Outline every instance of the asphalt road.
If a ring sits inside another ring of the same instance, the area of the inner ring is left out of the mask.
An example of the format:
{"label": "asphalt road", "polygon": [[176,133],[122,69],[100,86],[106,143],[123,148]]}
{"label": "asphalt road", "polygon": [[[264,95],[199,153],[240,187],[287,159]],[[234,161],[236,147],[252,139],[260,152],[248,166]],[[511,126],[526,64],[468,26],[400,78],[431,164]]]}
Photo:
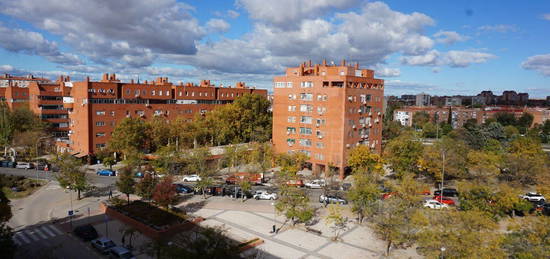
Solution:
{"label": "asphalt road", "polygon": [[[54,173],[50,171],[46,171],[31,169],[25,170],[27,169],[8,168],[4,167],[0,167],[0,174],[9,174],[13,175],[24,176],[28,178],[36,179],[40,179],[52,181],[56,181]],[[90,183],[90,184],[101,187],[112,185],[116,182],[117,177],[107,176],[98,176],[93,171],[87,172],[87,177]]]}

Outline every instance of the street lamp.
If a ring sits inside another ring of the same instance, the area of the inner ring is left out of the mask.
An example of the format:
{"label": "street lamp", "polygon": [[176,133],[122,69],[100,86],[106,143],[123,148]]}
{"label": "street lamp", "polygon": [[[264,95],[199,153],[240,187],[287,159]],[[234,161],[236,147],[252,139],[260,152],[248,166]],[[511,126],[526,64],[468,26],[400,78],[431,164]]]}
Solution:
{"label": "street lamp", "polygon": [[441,247],[440,249],[441,251],[441,259],[445,258],[444,257],[444,253],[446,250],[446,248],[445,247]]}
{"label": "street lamp", "polygon": [[[52,136],[46,136],[42,137],[38,138],[38,139],[35,144],[35,151],[37,158],[39,155],[38,150],[38,146],[39,144],[42,139],[47,139],[51,137],[54,137]],[[38,170],[38,166],[35,168],[36,172],[37,180],[39,177]]]}
{"label": "street lamp", "polygon": [[273,220],[273,233],[277,232],[276,231],[276,211],[275,202],[272,202],[271,205],[272,205],[274,209]]}

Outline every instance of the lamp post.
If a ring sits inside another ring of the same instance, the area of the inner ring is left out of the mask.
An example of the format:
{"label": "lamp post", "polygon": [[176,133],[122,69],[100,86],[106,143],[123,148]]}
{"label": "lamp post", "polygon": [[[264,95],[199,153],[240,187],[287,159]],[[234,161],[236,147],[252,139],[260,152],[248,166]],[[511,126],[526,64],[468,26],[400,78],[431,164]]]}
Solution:
{"label": "lamp post", "polygon": [[[36,157],[40,156],[39,155],[38,150],[38,146],[41,140],[43,139],[47,139],[53,136],[45,136],[43,137],[38,138],[38,139],[35,144],[35,149]],[[35,168],[36,172],[37,179],[39,178],[38,169],[38,167]]]}
{"label": "lamp post", "polygon": [[[445,160],[446,158],[445,151],[442,151],[442,170],[441,187],[441,191],[440,193],[441,203],[439,204],[444,204],[442,203],[443,199],[444,187],[444,183],[445,165]],[[443,205],[439,205],[441,206]]]}
{"label": "lamp post", "polygon": [[274,209],[273,220],[273,232],[275,235],[276,229],[276,211],[275,202],[272,202],[271,205],[272,205]]}
{"label": "lamp post", "polygon": [[444,247],[442,247],[440,248],[441,252],[441,259],[444,259],[444,253],[446,250],[446,248]]}

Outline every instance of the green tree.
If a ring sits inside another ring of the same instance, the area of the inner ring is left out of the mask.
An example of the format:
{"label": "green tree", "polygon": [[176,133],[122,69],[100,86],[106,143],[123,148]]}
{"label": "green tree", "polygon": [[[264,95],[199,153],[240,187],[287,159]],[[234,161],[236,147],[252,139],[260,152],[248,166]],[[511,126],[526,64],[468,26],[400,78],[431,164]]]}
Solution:
{"label": "green tree", "polygon": [[11,144],[13,131],[14,131],[14,126],[12,123],[11,117],[11,113],[8,106],[7,105],[4,101],[0,101],[0,145],[5,148],[4,149],[4,153],[6,153],[7,147]]}
{"label": "green tree", "polygon": [[389,163],[390,168],[398,175],[402,175],[406,173],[419,173],[419,163],[423,153],[424,147],[421,142],[414,137],[414,133],[409,131],[410,132],[404,132],[403,134],[387,143],[384,152],[384,156],[385,160]]}
{"label": "green tree", "polygon": [[84,163],[71,155],[67,153],[63,153],[56,158],[53,162],[59,169],[55,176],[60,185],[64,188],[68,188],[77,192],[77,199],[80,200],[81,198],[81,192],[87,190],[89,186],[85,171],[82,167]]}
{"label": "green tree", "polygon": [[468,172],[469,178],[475,181],[482,182],[487,182],[495,178],[500,174],[503,162],[502,156],[495,152],[488,151],[470,150],[467,155]]}
{"label": "green tree", "polygon": [[382,135],[384,140],[391,140],[399,136],[404,129],[404,125],[403,127],[400,122],[396,121],[394,121],[384,120],[383,129]]}
{"label": "green tree", "polygon": [[505,169],[503,174],[501,174],[501,178],[510,181],[518,182],[518,183],[526,185],[531,184],[535,184],[538,177],[548,172],[548,167],[547,163],[548,155],[544,153],[540,144],[536,139],[525,137],[518,137],[509,143],[508,153],[505,156]]}
{"label": "green tree", "polygon": [[152,119],[146,122],[149,135],[151,139],[151,149],[155,151],[170,144],[170,125],[167,120],[161,117],[157,116]]}
{"label": "green tree", "polygon": [[334,234],[333,238],[332,239],[333,241],[337,241],[341,232],[346,230],[347,229],[347,225],[348,221],[346,216],[345,218],[342,213],[343,209],[341,205],[331,204],[328,208],[328,214],[325,218],[325,221],[327,225],[331,228]]}
{"label": "green tree", "polygon": [[373,209],[380,198],[381,192],[376,180],[374,176],[364,173],[353,173],[353,184],[347,195],[348,200],[352,203],[352,211],[357,214],[359,219],[359,223],[362,223],[363,219],[373,213]]}
{"label": "green tree", "polygon": [[151,173],[146,173],[144,176],[137,185],[136,188],[136,192],[141,198],[147,200],[151,200],[156,184],[156,179],[152,177]]}
{"label": "green tree", "polygon": [[377,206],[374,207],[374,213],[369,217],[369,221],[374,232],[377,236],[386,242],[386,256],[389,256],[392,248],[411,246],[415,240],[415,231],[414,227],[411,223],[411,217],[416,209],[413,207],[409,207],[407,202],[397,197],[396,198],[388,199],[383,202],[379,201]]}
{"label": "green tree", "polygon": [[532,126],[534,118],[534,117],[532,114],[524,112],[517,120],[517,122],[516,124],[521,134],[526,134],[528,129]]}
{"label": "green tree", "polygon": [[307,194],[305,190],[298,188],[294,186],[280,185],[279,188],[279,197],[275,205],[276,210],[284,215],[286,219],[291,221],[293,225],[300,223],[304,223],[308,221],[314,217],[314,209],[309,204],[309,199]]}
{"label": "green tree", "polygon": [[[426,172],[437,180],[451,179],[456,178],[464,178],[466,175],[466,157],[468,152],[468,148],[464,142],[445,136],[433,145],[425,148],[423,156],[420,162],[421,168],[426,170]],[[443,175],[443,167],[445,171]]]}
{"label": "green tree", "polygon": [[189,151],[186,155],[184,159],[186,165],[185,169],[187,174],[194,174],[198,175],[201,179],[197,184],[197,187],[202,189],[203,194],[203,198],[206,198],[206,194],[205,189],[213,183],[213,178],[216,173],[215,169],[208,165],[208,160],[212,156],[208,148],[198,148]]}
{"label": "green tree", "polygon": [[[176,259],[183,258],[195,258],[200,259],[219,258],[236,259],[241,258],[239,255],[241,251],[239,245],[228,237],[226,235],[227,230],[221,227],[201,227],[199,228],[195,228],[189,231],[184,235],[178,235],[179,240],[173,245],[169,246],[163,246],[161,250],[161,254],[160,258],[172,258]],[[148,251],[148,255],[152,255],[157,251],[157,247],[153,245]]]}
{"label": "green tree", "polygon": [[430,122],[430,116],[427,112],[421,111],[417,112],[415,112],[413,116],[412,126],[415,128],[422,128],[426,123]]}
{"label": "green tree", "polygon": [[525,219],[515,222],[509,227],[509,231],[505,236],[503,248],[507,251],[509,258],[550,258],[550,237],[550,217],[526,217]]}
{"label": "green tree", "polygon": [[483,212],[472,210],[474,211],[441,210],[443,211],[425,210],[418,210],[413,219],[414,224],[417,232],[416,235],[418,247],[417,251],[428,258],[437,258],[441,256],[441,248],[445,247],[444,256],[446,258],[507,258],[501,248],[502,239],[502,235],[497,232],[497,224]]}
{"label": "green tree", "polygon": [[5,258],[14,258],[16,250],[16,246],[13,240],[13,232],[11,228],[6,223],[11,219],[12,215],[10,201],[6,196],[3,190],[3,186],[0,182],[0,255]]}
{"label": "green tree", "polygon": [[147,147],[148,141],[150,138],[148,125],[140,118],[125,118],[118,123],[116,127],[108,144],[109,148],[117,152],[121,152],[127,155],[131,153],[134,153],[145,150]]}
{"label": "green tree", "polygon": [[498,123],[499,123],[503,126],[507,126],[510,125],[514,126],[517,125],[517,121],[514,114],[513,113],[503,112],[497,112],[494,117]]}
{"label": "green tree", "polygon": [[425,123],[422,128],[422,133],[424,138],[436,138],[438,133],[438,130],[435,124],[428,122],[429,123]]}
{"label": "green tree", "polygon": [[520,132],[519,131],[516,127],[512,125],[507,125],[509,126],[504,127],[504,134],[507,140],[510,140],[514,138],[515,137],[519,136]]}
{"label": "green tree", "polygon": [[119,191],[127,195],[127,202],[129,205],[130,201],[130,194],[134,194],[136,190],[135,185],[135,181],[133,177],[132,169],[129,167],[125,167],[120,170],[119,178],[116,183],[116,185]]}

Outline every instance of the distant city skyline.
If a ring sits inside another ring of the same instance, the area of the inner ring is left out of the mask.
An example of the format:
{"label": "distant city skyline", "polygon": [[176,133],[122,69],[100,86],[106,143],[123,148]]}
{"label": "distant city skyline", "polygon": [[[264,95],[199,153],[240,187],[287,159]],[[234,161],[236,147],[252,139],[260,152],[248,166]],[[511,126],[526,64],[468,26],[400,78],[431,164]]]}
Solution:
{"label": "distant city skyline", "polygon": [[323,1],[282,0],[278,1],[246,0],[227,1],[125,0],[114,1],[82,0],[61,1],[57,0],[0,0],[0,31],[3,36],[0,40],[0,72],[18,75],[31,74],[53,78],[62,74],[81,81],[86,75],[99,80],[102,73],[115,73],[123,80],[137,79],[150,80],[158,76],[169,77],[170,81],[198,82],[202,79],[210,79],[214,84],[234,85],[238,80],[272,91],[272,77],[284,74],[284,67],[295,67],[306,59],[318,64],[324,59],[337,63],[344,59],[375,70],[375,76],[385,80],[386,95],[415,94],[425,92],[434,95],[474,95],[484,90],[490,90],[498,94],[506,90],[529,93],[531,98],[544,98],[550,94],[550,39],[550,6],[544,1],[513,2],[509,1],[428,1],[414,2],[402,0],[378,1],[345,0]]}

